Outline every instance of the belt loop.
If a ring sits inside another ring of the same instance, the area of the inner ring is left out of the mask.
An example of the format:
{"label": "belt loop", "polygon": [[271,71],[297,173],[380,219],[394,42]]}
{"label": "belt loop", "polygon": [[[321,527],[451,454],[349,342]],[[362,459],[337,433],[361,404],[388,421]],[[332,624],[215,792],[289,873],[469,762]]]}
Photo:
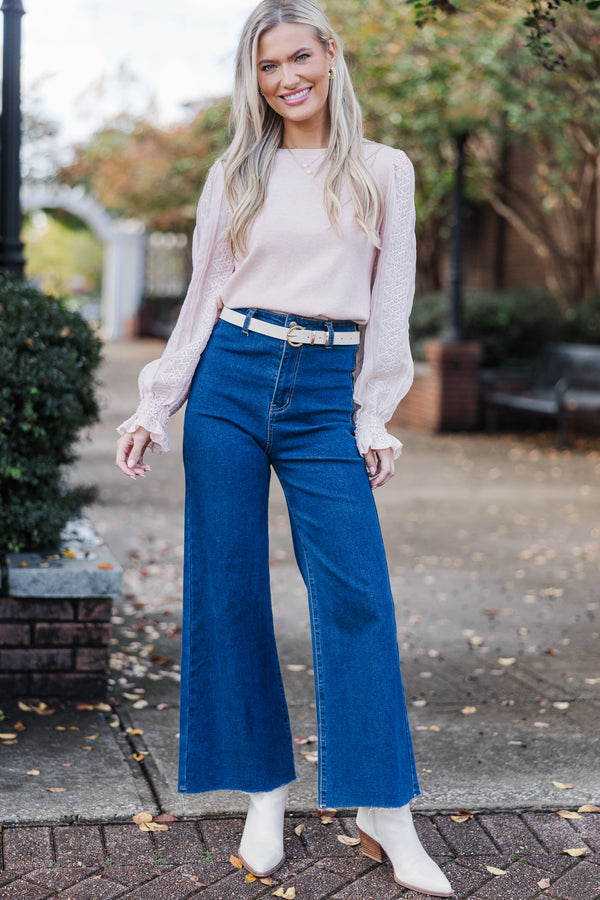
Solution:
{"label": "belt loop", "polygon": [[333,346],[334,342],[335,334],[333,326],[331,322],[326,322],[326,326],[328,334],[327,339],[325,346],[328,348]]}
{"label": "belt loop", "polygon": [[244,321],[242,329],[244,334],[249,334],[249,328],[250,322],[252,318],[257,311],[257,308],[252,308],[247,311]]}

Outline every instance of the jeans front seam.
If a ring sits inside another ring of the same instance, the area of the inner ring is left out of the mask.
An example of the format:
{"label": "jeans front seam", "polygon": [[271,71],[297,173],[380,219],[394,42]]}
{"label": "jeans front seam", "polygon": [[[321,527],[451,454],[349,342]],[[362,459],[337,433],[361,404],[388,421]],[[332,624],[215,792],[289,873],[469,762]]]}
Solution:
{"label": "jeans front seam", "polygon": [[286,345],[283,341],[277,372],[271,390],[271,398],[268,409],[267,418],[267,429],[265,451],[270,454],[273,441],[273,426],[272,415],[276,410],[274,406],[274,400],[283,366],[285,355]]}
{"label": "jeans front seam", "polygon": [[[323,680],[321,643],[320,638],[319,620],[312,575],[309,559],[302,533],[290,501],[288,499],[288,507],[290,516],[293,520],[301,544],[307,572],[307,588],[312,615],[311,620],[314,644],[315,669],[318,736],[318,780],[319,808],[326,808],[327,793],[325,782],[327,765],[326,754],[326,740],[323,722],[323,698],[322,694]],[[278,466],[274,463],[272,464],[279,478]]]}
{"label": "jeans front seam", "polygon": [[298,348],[298,352],[295,357],[294,362],[294,367],[293,371],[287,399],[283,406],[276,407],[272,402],[271,406],[271,411],[273,415],[285,412],[289,407],[293,398],[293,395],[298,373],[302,352],[302,348]]}

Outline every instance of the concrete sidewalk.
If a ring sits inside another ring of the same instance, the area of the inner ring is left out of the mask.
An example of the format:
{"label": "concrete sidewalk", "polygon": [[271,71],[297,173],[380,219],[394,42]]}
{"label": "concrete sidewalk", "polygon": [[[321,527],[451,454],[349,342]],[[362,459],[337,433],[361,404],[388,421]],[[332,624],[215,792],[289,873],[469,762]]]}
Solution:
{"label": "concrete sidewalk", "polygon": [[[422,796],[414,803],[432,852],[452,862],[462,897],[511,898],[542,896],[578,900],[600,897],[596,855],[600,842],[600,814],[586,813],[572,822],[555,815],[560,808],[574,809],[600,799],[597,715],[600,696],[599,631],[600,443],[561,453],[552,450],[553,437],[401,435],[406,447],[392,483],[377,492],[397,608],[398,630]],[[152,459],[153,471],[147,479],[129,483],[114,467],[114,428],[136,405],[136,376],[142,364],[162,351],[158,341],[108,345],[105,353],[103,422],[83,444],[76,479],[100,483],[100,502],[89,514],[125,569],[125,593],[114,617],[112,681],[106,708],[23,709],[0,703],[5,716],[0,732],[17,738],[0,739],[0,820],[4,825],[0,897],[186,897],[201,893],[214,898],[267,895],[277,888],[244,881],[228,862],[245,807],[243,795],[227,792],[195,796],[176,794],[183,481],[180,457],[182,414],[173,419],[170,430],[172,453]],[[295,854],[285,874],[302,873],[293,881],[299,899],[412,896],[394,885],[386,868],[369,864],[336,836],[354,831],[346,809],[328,827],[309,817],[316,805],[314,689],[306,597],[294,563],[283,496],[275,483],[270,512],[273,595],[279,648],[296,745],[298,779],[291,794],[290,813],[307,824],[300,839],[291,831]],[[175,815],[169,831],[147,834],[128,822],[139,811]],[[460,824],[440,815],[460,808],[480,814]],[[586,846],[586,855],[573,859],[561,851]],[[511,859],[510,875],[494,876],[484,866],[505,869]],[[515,853],[528,864],[514,865]],[[548,876],[551,888],[538,886]]]}

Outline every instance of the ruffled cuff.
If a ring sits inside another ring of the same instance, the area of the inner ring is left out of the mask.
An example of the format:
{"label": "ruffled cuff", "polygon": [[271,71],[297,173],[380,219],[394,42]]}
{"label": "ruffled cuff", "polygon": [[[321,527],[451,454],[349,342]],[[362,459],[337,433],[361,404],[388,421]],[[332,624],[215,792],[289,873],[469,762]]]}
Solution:
{"label": "ruffled cuff", "polygon": [[117,427],[117,431],[121,434],[134,432],[140,426],[149,431],[151,440],[149,446],[152,453],[169,452],[169,441],[166,426],[169,414],[168,409],[160,403],[151,399],[146,399],[141,401],[135,413],[128,419]]}
{"label": "ruffled cuff", "polygon": [[395,437],[387,432],[384,426],[378,422],[361,422],[357,424],[355,431],[355,437],[359,453],[364,456],[370,449],[378,450],[388,448],[392,448],[395,460],[401,455],[402,447],[402,443]]}

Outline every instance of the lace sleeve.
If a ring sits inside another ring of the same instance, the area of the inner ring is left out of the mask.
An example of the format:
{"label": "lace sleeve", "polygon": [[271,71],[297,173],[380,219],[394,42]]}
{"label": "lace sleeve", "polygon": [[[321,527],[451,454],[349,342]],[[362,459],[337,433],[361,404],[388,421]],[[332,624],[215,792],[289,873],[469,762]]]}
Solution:
{"label": "lace sleeve", "polygon": [[413,380],[413,367],[408,334],[408,320],[413,301],[416,263],[414,193],[414,170],[408,158],[402,151],[394,151],[392,170],[385,197],[385,206],[382,230],[382,245],[379,251],[372,291],[370,317],[363,331],[359,355],[358,372],[354,387],[356,438],[359,451],[362,455],[370,449],[392,448],[396,458],[400,455],[402,444],[386,431],[385,424],[391,417],[398,403],[407,392]]}
{"label": "lace sleeve", "polygon": [[228,213],[224,195],[222,164],[218,160],[210,170],[198,206],[192,249],[193,263],[193,275],[178,320],[161,357],[145,366],[139,375],[140,403],[135,414],[118,427],[119,433],[131,432],[141,425],[151,433],[150,449],[154,452],[168,451],[169,446],[166,428],[167,419],[181,407],[187,397],[192,379],[200,356],[209,338],[220,311],[220,295],[223,286],[234,269],[234,260],[224,235],[228,222]]}

